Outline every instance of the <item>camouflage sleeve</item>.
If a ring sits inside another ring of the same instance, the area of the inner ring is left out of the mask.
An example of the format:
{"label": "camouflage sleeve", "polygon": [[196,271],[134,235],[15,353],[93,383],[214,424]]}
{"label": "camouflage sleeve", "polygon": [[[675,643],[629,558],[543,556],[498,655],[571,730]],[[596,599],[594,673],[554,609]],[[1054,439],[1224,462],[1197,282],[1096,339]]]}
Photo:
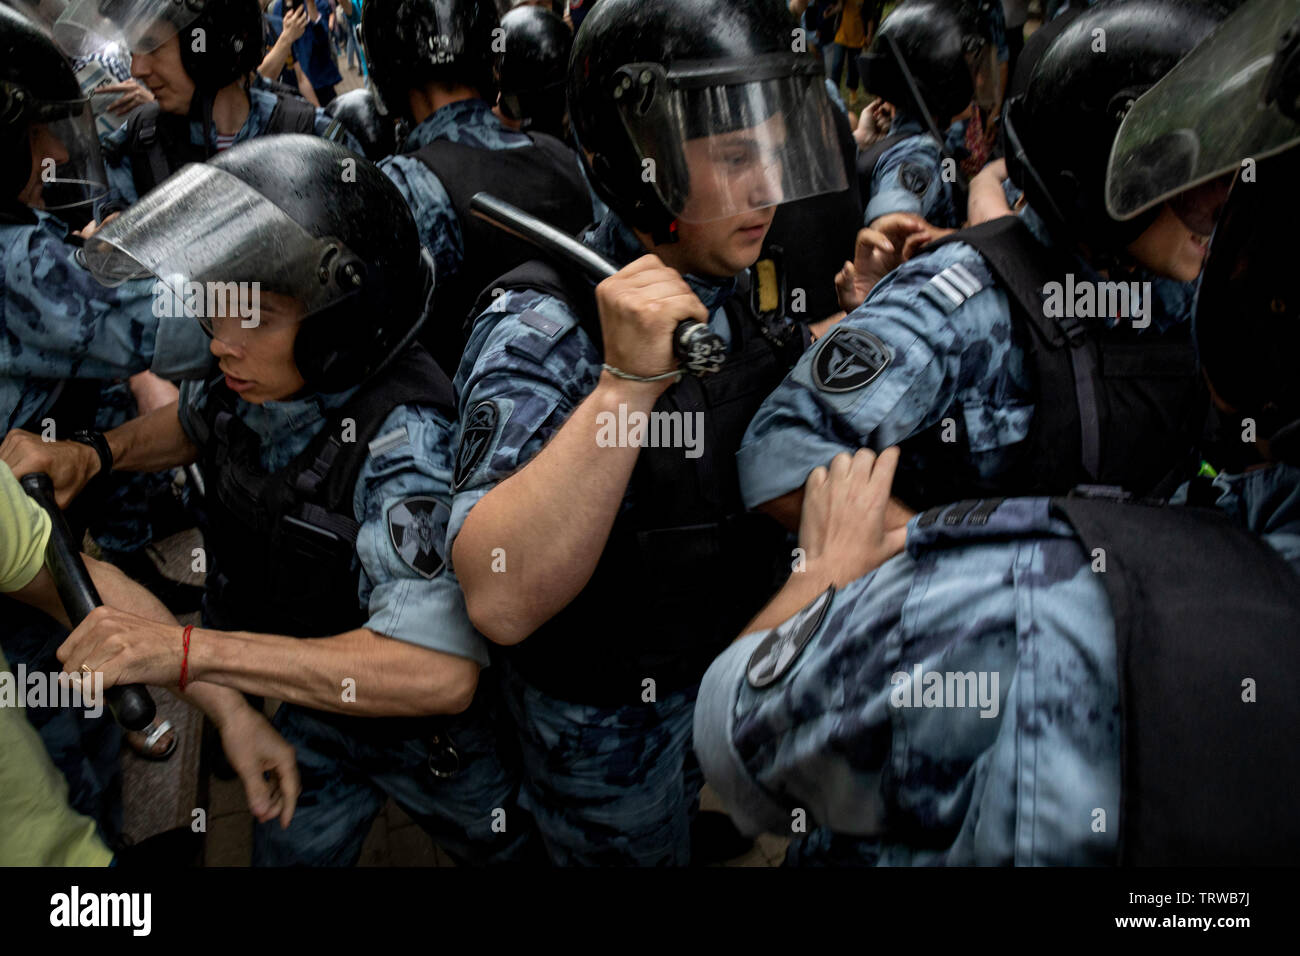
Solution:
{"label": "camouflage sleeve", "polygon": [[37,226],[0,227],[0,248],[3,252],[3,308],[0,312],[0,374],[13,378],[119,378],[150,369],[167,378],[195,377],[206,373],[210,359],[206,337],[198,323],[188,318],[160,319],[153,314],[153,282],[138,279],[110,289],[98,283],[75,259],[76,248],[65,241],[63,227],[50,217],[42,216]]}
{"label": "camouflage sleeve", "polygon": [[413,214],[421,242],[434,258],[439,281],[444,281],[458,272],[464,257],[463,235],[450,197],[438,178],[419,160],[409,156],[397,155],[383,160],[379,165],[401,192]]}
{"label": "camouflage sleeve", "polygon": [[940,422],[960,395],[974,451],[987,450],[1025,438],[1029,412],[1022,401],[1011,402],[1006,381],[1021,357],[1009,357],[1013,345],[1005,294],[995,287],[983,261],[970,247],[955,242],[910,260],[877,285],[866,302],[805,353],[782,384],[764,401],[750,424],[737,457],[744,502],[751,508],[801,487],[813,469],[828,464],[835,455],[867,446],[879,451]]}
{"label": "camouflage sleeve", "polygon": [[568,307],[556,299],[537,292],[506,292],[498,301],[501,311],[491,310],[477,321],[456,380],[461,422],[454,478],[455,497],[448,537],[449,549],[471,508],[499,482],[509,477],[530,461],[598,383],[602,359]]}
{"label": "camouflage sleeve", "polygon": [[488,665],[486,643],[470,624],[460,586],[445,560],[445,541],[451,501],[452,445],[455,427],[436,411],[424,407],[402,406],[390,413],[372,442],[354,492],[354,512],[362,525],[356,544],[362,570],[358,599],[370,610],[366,627],[379,634]]}
{"label": "camouflage sleeve", "polygon": [[903,212],[919,215],[936,225],[947,226],[940,214],[945,195],[941,175],[941,158],[939,146],[930,136],[922,134],[908,138],[886,150],[877,163],[871,183],[871,192],[864,214],[864,226],[885,214]]}

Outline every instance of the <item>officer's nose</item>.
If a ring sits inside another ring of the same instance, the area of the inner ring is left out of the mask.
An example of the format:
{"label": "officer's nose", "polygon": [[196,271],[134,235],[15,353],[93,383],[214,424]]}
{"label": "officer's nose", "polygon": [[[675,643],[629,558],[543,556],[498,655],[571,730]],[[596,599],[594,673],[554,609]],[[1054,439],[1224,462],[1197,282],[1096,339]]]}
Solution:
{"label": "officer's nose", "polygon": [[211,353],[219,359],[225,357],[239,358],[244,356],[244,347],[243,338],[238,331],[238,323],[217,323],[213,328],[210,349]]}
{"label": "officer's nose", "polygon": [[774,158],[767,162],[756,165],[754,175],[751,180],[749,198],[750,209],[755,209],[777,204],[783,200],[783,166],[780,160]]}

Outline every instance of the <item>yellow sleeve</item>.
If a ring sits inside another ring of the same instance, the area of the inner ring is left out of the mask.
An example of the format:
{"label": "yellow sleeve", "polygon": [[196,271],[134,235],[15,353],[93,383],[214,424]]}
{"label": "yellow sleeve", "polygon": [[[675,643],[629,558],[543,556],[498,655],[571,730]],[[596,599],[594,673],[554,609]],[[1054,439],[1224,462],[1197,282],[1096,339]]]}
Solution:
{"label": "yellow sleeve", "polygon": [[31,582],[43,565],[45,550],[50,534],[50,517],[23,490],[7,464],[0,462],[0,592],[10,592],[19,590]]}
{"label": "yellow sleeve", "polygon": [[[0,828],[0,866],[104,866],[110,864],[113,855],[98,836],[94,821],[74,811],[68,804],[68,788],[65,779],[53,764],[37,732],[27,719],[21,706],[0,705],[0,787],[0,819],[7,824]],[[0,701],[9,705],[19,692],[15,677],[0,653]],[[13,479],[7,467],[3,467],[4,474]]]}

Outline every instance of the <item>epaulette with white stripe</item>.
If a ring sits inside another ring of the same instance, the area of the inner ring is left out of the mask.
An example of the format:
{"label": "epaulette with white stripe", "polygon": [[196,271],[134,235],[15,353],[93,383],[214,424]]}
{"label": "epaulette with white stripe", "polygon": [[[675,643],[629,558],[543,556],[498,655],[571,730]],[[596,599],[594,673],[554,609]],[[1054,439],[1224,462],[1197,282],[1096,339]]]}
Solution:
{"label": "epaulette with white stripe", "polygon": [[951,313],[983,288],[984,284],[968,269],[960,263],[955,263],[931,278],[921,291],[946,313]]}

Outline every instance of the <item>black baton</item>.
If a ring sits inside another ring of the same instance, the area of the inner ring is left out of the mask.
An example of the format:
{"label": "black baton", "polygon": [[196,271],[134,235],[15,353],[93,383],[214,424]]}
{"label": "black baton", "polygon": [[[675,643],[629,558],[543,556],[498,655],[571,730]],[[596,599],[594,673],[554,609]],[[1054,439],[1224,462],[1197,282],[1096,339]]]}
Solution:
{"label": "black baton", "polygon": [[[541,251],[578,269],[595,284],[619,271],[616,265],[567,234],[524,211],[486,192],[478,192],[471,199],[470,208],[472,214],[535,246]],[[686,371],[698,376],[719,371],[725,359],[725,342],[704,323],[688,319],[678,323],[673,340],[673,352]]]}
{"label": "black baton", "polygon": [[[62,513],[56,504],[51,478],[43,473],[32,473],[21,478],[21,485],[28,495],[49,514],[51,525],[51,533],[46,552],[46,562],[65,610],[74,628],[102,602]],[[105,694],[111,711],[120,725],[130,731],[144,731],[150,728],[156,714],[155,702],[142,684],[112,686]]]}

